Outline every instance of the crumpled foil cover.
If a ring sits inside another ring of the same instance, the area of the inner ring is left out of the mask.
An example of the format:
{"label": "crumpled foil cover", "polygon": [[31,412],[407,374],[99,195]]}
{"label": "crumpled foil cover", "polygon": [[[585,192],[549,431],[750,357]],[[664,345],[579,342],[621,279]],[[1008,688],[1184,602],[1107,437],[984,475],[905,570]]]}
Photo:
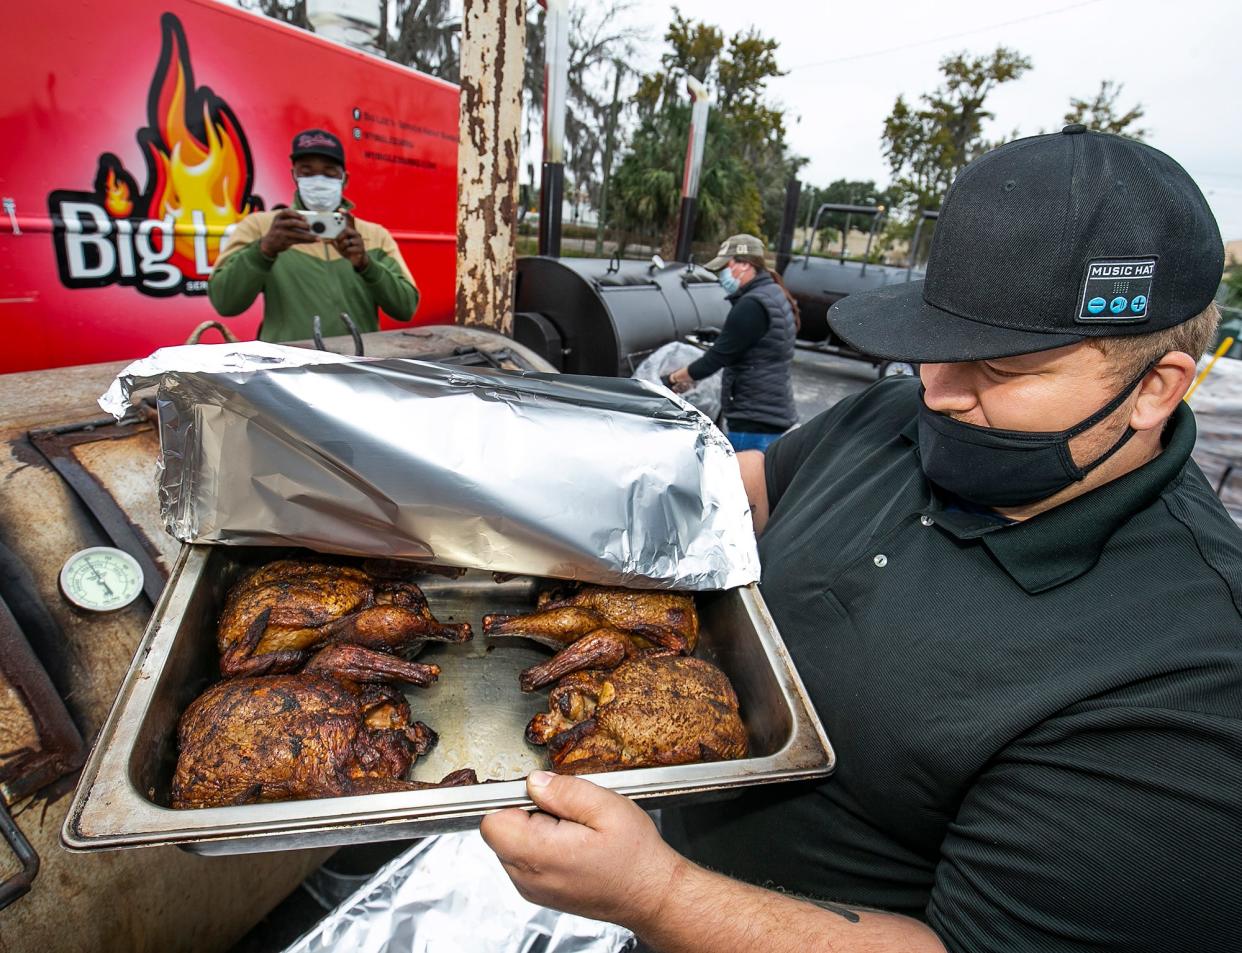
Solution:
{"label": "crumpled foil cover", "polygon": [[434,837],[420,842],[379,870],[376,875],[283,953],[332,953],[346,950],[356,953],[613,953],[632,948],[633,934],[622,927],[537,906],[522,899],[492,852],[475,832]]}
{"label": "crumpled foil cover", "polygon": [[746,496],[729,442],[703,415],[674,395],[641,381],[470,369],[410,360],[361,360],[277,345],[251,343],[167,348],[125,369],[99,403],[116,416],[124,413],[135,389],[157,381],[161,439],[160,506],[167,530],[184,542],[248,545],[297,545],[320,551],[431,561],[444,564],[625,586],[701,590],[732,588],[759,580],[759,564]]}

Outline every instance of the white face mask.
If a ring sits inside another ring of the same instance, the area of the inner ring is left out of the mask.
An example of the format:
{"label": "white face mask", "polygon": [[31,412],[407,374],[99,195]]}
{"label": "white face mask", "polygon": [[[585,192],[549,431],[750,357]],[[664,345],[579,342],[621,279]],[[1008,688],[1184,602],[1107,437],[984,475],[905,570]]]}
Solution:
{"label": "white face mask", "polygon": [[322,175],[299,177],[295,179],[298,191],[302,201],[308,210],[321,212],[336,211],[340,206],[342,197],[343,179]]}

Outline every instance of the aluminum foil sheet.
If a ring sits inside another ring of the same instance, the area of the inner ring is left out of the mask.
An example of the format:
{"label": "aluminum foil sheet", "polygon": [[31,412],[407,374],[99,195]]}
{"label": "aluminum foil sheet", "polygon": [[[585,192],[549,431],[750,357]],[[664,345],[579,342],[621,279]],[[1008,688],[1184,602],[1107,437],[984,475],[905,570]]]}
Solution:
{"label": "aluminum foil sheet", "polygon": [[614,953],[633,948],[633,933],[621,927],[540,907],[523,900],[477,832],[435,837],[419,842],[386,866],[288,949],[284,953],[332,953],[346,950],[356,953]]}
{"label": "aluminum foil sheet", "polygon": [[729,442],[699,411],[662,389],[639,381],[469,369],[409,360],[356,360],[309,350],[254,343],[168,348],[126,368],[99,403],[119,417],[137,388],[157,382],[161,437],[160,504],[167,531],[184,542],[250,545],[298,545],[320,551],[426,560],[452,565],[628,586],[701,590],[729,588],[759,580],[759,564],[747,501]]}

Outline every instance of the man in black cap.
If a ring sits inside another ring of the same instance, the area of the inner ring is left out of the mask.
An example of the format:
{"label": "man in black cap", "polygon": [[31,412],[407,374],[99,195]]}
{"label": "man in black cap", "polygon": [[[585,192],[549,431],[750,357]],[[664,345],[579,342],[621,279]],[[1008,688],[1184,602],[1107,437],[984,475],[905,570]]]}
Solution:
{"label": "man in black cap", "polygon": [[[356,218],[352,213],[353,204],[342,196],[348,177],[341,140],[324,129],[307,129],[295,135],[290,155],[295,192],[292,208],[254,213],[239,223],[226,242],[209,280],[208,296],[221,316],[237,315],[249,308],[260,293],[264,295],[264,314],[258,338],[276,342],[311,338],[314,316],[320,316],[323,335],[340,335],[349,331],[340,315],[346,314],[360,332],[378,330],[378,309],[399,321],[409,321],[418,306],[418,290],[391,234],[382,226]],[[308,219],[307,213],[319,213],[316,219]]]}
{"label": "man in black cap", "polygon": [[1137,951],[1242,951],[1242,538],[1191,458],[1195,421],[1183,398],[1219,319],[1212,301],[1224,262],[1220,235],[1202,194],[1180,166],[1150,146],[1074,127],[1000,146],[961,171],[943,204],[925,282],[847,297],[829,312],[834,332],[864,353],[921,364],[921,380],[883,380],[758,452],[738,456],[761,535],[762,592],[836,749],[838,768],[828,780],[753,789],[732,801],[665,812],[664,840],[634,804],[578,778],[533,774],[527,788],[542,814],[507,811],[485,818],[483,832],[525,897],[537,902],[626,924],[653,947],[668,951]]}

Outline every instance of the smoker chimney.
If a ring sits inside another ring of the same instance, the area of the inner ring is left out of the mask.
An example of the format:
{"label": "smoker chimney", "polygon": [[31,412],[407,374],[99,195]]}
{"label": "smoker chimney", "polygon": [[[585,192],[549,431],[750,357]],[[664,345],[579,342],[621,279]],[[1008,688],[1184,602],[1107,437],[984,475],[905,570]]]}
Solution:
{"label": "smoker chimney", "polygon": [[564,157],[565,117],[568,83],[568,61],[569,57],[567,0],[541,0],[546,8],[545,29],[544,98],[543,119],[543,161],[541,177],[539,234],[538,249],[540,255],[559,257],[561,246],[561,226],[564,191]]}
{"label": "smoker chimney", "polygon": [[691,75],[686,81],[693,104],[683,177],[682,196],[676,248],[674,258],[678,261],[689,261],[704,150],[710,101],[710,96],[706,88]]}

